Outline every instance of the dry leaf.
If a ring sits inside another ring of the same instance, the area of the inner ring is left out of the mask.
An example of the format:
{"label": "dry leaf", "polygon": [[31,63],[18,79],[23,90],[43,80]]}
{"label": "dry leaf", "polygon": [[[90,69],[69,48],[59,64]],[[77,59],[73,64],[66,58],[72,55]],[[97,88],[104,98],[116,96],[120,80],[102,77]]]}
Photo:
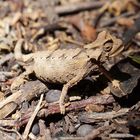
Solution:
{"label": "dry leaf", "polygon": [[95,40],[97,36],[96,30],[92,25],[87,22],[86,22],[79,16],[73,16],[69,18],[67,18],[67,21],[71,23],[77,28],[79,29],[77,30],[80,30],[82,37],[88,41],[91,42]]}
{"label": "dry leaf", "polygon": [[134,20],[129,18],[122,17],[117,19],[117,23],[123,26],[130,27],[134,24]]}
{"label": "dry leaf", "polygon": [[94,41],[96,38],[97,37],[96,30],[93,26],[88,23],[84,23],[82,28],[81,29],[81,35],[85,38],[86,38],[87,41]]}
{"label": "dry leaf", "polygon": [[119,89],[115,88],[114,89],[111,85],[110,88],[111,86],[111,91],[115,96],[120,97],[125,96],[132,93],[133,89],[137,86],[139,77],[140,77],[140,72],[139,68],[135,67],[135,65],[131,64],[131,61],[130,63],[127,59],[126,61],[122,61],[118,63],[116,67],[114,67],[116,66],[112,67],[112,72],[113,76],[117,77],[118,80],[119,78],[120,82],[121,80],[120,87],[123,92],[123,95],[122,93]]}
{"label": "dry leaf", "polygon": [[88,112],[100,112],[104,111],[104,107],[105,106],[101,105],[90,104],[86,106],[85,110]]}

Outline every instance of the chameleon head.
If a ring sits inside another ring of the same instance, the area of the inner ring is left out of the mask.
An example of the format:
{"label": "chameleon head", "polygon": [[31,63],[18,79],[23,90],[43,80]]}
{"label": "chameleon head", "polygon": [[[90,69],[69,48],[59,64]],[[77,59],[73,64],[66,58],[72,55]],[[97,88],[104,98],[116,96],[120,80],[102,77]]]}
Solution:
{"label": "chameleon head", "polygon": [[[85,46],[85,48],[97,51],[98,50],[100,52],[98,56],[98,60],[104,61],[109,58],[112,57],[113,57],[119,54],[124,48],[123,43],[121,39],[117,38],[113,35],[112,36],[109,32],[105,31],[101,31],[103,32],[99,33],[97,38],[94,42],[90,44]],[[97,56],[97,53],[96,54]]]}

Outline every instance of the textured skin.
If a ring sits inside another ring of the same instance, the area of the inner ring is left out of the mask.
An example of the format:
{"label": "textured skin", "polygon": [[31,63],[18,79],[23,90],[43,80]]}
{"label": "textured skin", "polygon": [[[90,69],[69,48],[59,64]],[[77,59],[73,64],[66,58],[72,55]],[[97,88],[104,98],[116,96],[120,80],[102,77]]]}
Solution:
{"label": "textured skin", "polygon": [[[95,61],[106,61],[106,58],[110,57],[112,54],[112,56],[116,53],[121,51],[123,47],[122,46],[122,41],[113,36],[112,36],[107,32],[103,31],[98,35],[97,39],[93,43],[86,45],[82,48],[70,49],[60,49],[52,51],[42,51],[25,55],[21,53],[21,48],[23,41],[24,40],[19,40],[15,48],[15,58],[20,61],[25,62],[31,61],[32,65],[22,74],[18,77],[12,85],[11,88],[13,89],[21,84],[22,82],[21,78],[24,79],[24,77],[30,73],[34,72],[37,78],[41,79],[45,82],[55,83],[59,83],[64,84],[61,95],[59,103],[60,103],[60,107],[61,113],[65,113],[64,100],[69,88],[75,85],[97,67],[98,66],[93,63],[93,59]],[[110,49],[106,49],[106,47],[110,47]]]}
{"label": "textured skin", "polygon": [[[62,83],[64,84],[68,82],[72,79],[79,73],[80,73],[82,69],[85,73],[84,76],[87,76],[89,72],[90,72],[92,67],[92,62],[91,64],[90,59],[86,53],[87,52],[84,52],[79,48],[75,49],[63,50],[58,50],[54,51],[51,55],[51,57],[48,57],[44,54],[47,52],[41,52],[43,53],[42,56],[38,57],[38,55],[35,55],[34,60],[34,68],[33,68],[35,72],[37,77],[45,81],[53,83]],[[46,65],[41,65],[44,64]]]}

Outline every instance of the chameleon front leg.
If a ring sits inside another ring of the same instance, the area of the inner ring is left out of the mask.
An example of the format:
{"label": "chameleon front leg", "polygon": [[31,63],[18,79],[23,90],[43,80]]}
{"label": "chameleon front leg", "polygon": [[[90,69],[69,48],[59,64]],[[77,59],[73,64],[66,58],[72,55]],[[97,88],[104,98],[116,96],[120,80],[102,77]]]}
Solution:
{"label": "chameleon front leg", "polygon": [[120,81],[113,78],[110,74],[105,68],[104,66],[99,63],[100,64],[97,64],[100,72],[102,72],[108,80],[110,80],[113,86],[114,87],[118,87],[118,85],[120,82]]}
{"label": "chameleon front leg", "polygon": [[114,94],[118,96],[118,97],[126,95],[122,89],[120,85],[120,81],[113,78],[110,74],[104,67],[104,66],[100,64],[100,62],[94,60],[94,62],[97,66],[98,64],[99,71],[103,73],[104,74],[106,78],[110,80],[112,84],[112,87],[116,89],[120,89],[118,90],[122,93],[120,93],[121,95]]}
{"label": "chameleon front leg", "polygon": [[25,77],[29,77],[27,76],[33,72],[33,71],[32,67],[28,67],[28,69],[26,69],[26,71],[21,74],[17,77],[16,77],[11,86],[12,87],[10,87],[12,92],[14,92],[18,90],[20,86],[26,82],[27,80],[26,81],[27,78]]}
{"label": "chameleon front leg", "polygon": [[85,74],[85,70],[82,71],[76,76],[63,86],[61,94],[59,101],[60,110],[61,114],[65,114],[65,105],[64,101],[67,94],[69,88],[73,87],[75,85],[81,80],[82,80]]}
{"label": "chameleon front leg", "polygon": [[98,65],[100,72],[102,72],[105,76],[105,77],[111,81],[112,85],[113,88],[118,89],[119,89],[120,93],[113,93],[117,96],[120,97],[126,95],[122,89],[120,85],[120,81],[113,78],[112,77],[109,72],[105,69],[103,65],[100,64],[100,62],[95,63]]}

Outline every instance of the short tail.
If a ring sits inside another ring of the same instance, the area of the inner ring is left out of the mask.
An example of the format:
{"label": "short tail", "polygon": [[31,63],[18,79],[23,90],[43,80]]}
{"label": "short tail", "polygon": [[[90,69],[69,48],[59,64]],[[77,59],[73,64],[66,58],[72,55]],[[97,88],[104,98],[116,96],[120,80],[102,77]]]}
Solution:
{"label": "short tail", "polygon": [[24,40],[23,39],[19,39],[17,42],[16,47],[15,45],[14,53],[16,60],[25,62],[29,60],[32,56],[34,54],[30,53],[32,54],[28,54],[26,55],[22,54],[22,46],[24,42]]}

